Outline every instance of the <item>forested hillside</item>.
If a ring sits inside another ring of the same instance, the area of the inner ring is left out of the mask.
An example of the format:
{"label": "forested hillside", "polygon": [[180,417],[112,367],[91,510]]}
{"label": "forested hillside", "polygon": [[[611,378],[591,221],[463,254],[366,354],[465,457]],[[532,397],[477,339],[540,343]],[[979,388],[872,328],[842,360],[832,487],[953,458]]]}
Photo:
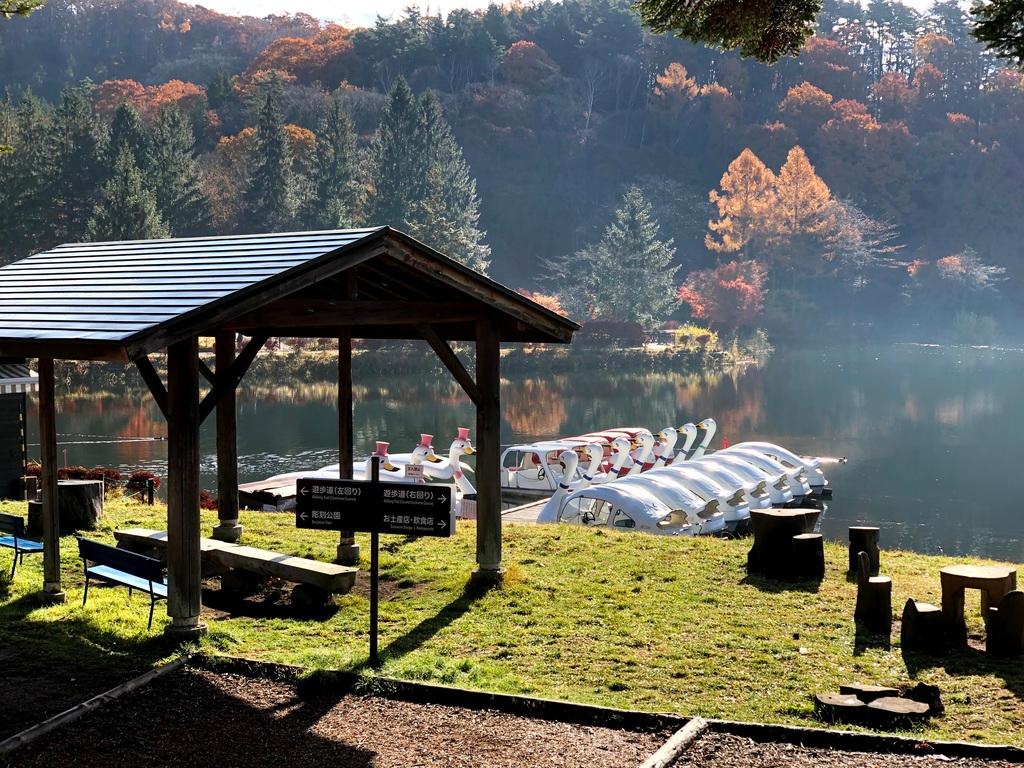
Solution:
{"label": "forested hillside", "polygon": [[410,10],[400,19],[357,30],[322,25],[310,17],[232,18],[170,0],[51,0],[31,17],[0,23],[0,82],[9,93],[0,107],[0,144],[14,148],[0,159],[2,255],[7,260],[63,240],[392,223],[516,286],[555,295],[577,316],[655,324],[692,315],[724,330],[759,326],[801,334],[826,322],[894,331],[957,326],[967,336],[987,336],[1016,317],[1024,271],[1024,77],[975,43],[957,2],[939,2],[924,16],[897,2],[826,2],[818,30],[802,54],[771,67],[645,30],[625,0],[569,0],[429,17]]}

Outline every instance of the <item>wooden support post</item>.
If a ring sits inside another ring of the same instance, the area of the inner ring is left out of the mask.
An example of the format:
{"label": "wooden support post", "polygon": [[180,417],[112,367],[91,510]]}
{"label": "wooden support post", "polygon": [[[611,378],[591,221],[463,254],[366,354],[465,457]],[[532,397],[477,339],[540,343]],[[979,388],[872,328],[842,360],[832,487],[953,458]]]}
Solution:
{"label": "wooden support post", "polygon": [[[236,542],[240,539],[243,529],[239,522],[236,400],[235,387],[230,387],[218,400],[216,408],[216,435],[218,494],[218,514],[219,524],[213,529],[212,538],[228,542]],[[217,374],[225,375],[235,359],[235,333],[222,331],[216,335],[215,357]]]}
{"label": "wooden support post", "polygon": [[40,358],[38,362],[38,381],[40,438],[42,470],[41,474],[42,500],[42,535],[44,548],[43,561],[43,590],[40,596],[41,600],[50,603],[63,602],[67,599],[61,585],[60,538],[59,525],[58,474],[54,364],[53,358]]}
{"label": "wooden support post", "polygon": [[477,407],[476,441],[477,445],[476,475],[477,481],[477,558],[478,568],[474,577],[490,580],[501,578],[502,530],[500,472],[500,347],[497,329],[491,321],[483,320],[476,324],[476,384],[480,397]]}
{"label": "wooden support post", "polygon": [[182,641],[192,639],[206,632],[206,626],[200,622],[201,600],[201,577],[199,491],[199,434],[198,339],[194,337],[168,346],[168,456],[167,489],[168,525],[167,533],[168,607],[171,623],[165,630],[167,635]]}
{"label": "wooden support post", "polygon": [[[353,407],[351,361],[352,361],[351,332],[346,328],[338,333],[338,387],[337,391],[338,411],[339,479],[351,479],[353,460],[353,428],[352,419]],[[360,557],[360,548],[352,531],[341,531],[335,559],[338,564],[358,566]]]}

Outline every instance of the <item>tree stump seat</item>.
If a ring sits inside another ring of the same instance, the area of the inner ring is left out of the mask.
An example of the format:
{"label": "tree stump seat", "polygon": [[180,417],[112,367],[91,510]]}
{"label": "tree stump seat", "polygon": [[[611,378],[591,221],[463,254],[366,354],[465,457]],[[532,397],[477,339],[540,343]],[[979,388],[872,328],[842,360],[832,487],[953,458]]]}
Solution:
{"label": "tree stump seat", "polygon": [[[100,519],[102,519],[104,506],[104,482],[100,480],[59,480],[57,496],[58,502],[59,532],[62,537],[81,530],[95,530]],[[43,502],[32,499],[28,504],[28,532],[30,536],[42,536],[42,518]]]}
{"label": "tree stump seat", "polygon": [[825,573],[824,545],[822,534],[810,533],[805,533],[792,536],[793,571],[794,575],[801,578],[819,580],[824,579]]}
{"label": "tree stump seat", "polygon": [[941,610],[938,606],[908,598],[902,613],[900,635],[901,647],[906,650],[919,650],[935,652],[942,648],[944,636],[944,626]]}
{"label": "tree stump seat", "polygon": [[989,608],[986,632],[986,651],[991,656],[1016,656],[1024,654],[1024,591],[1014,590],[1009,592],[1003,597],[998,606]]}
{"label": "tree stump seat", "polygon": [[950,637],[959,642],[966,641],[967,631],[964,615],[964,589],[977,589],[981,591],[981,612],[987,622],[990,615],[989,608],[998,605],[1008,593],[1016,589],[1016,569],[997,566],[954,565],[941,568],[940,575],[942,598],[942,614],[946,632]]}
{"label": "tree stump seat", "polygon": [[892,616],[892,580],[888,576],[870,576],[870,556],[865,552],[859,552],[858,559],[857,597],[854,618],[872,631],[888,636],[891,632]]}
{"label": "tree stump seat", "polygon": [[820,535],[812,533],[821,511],[814,509],[787,509],[752,510],[750,521],[753,534],[753,544],[748,554],[747,569],[749,574],[757,574],[772,578],[824,578],[823,540]]}
{"label": "tree stump seat", "polygon": [[852,526],[848,528],[849,544],[849,560],[848,573],[855,574],[858,570],[857,555],[862,551],[868,553],[870,564],[870,576],[879,576],[880,568],[880,550],[879,546],[880,532],[879,527],[861,526]]}

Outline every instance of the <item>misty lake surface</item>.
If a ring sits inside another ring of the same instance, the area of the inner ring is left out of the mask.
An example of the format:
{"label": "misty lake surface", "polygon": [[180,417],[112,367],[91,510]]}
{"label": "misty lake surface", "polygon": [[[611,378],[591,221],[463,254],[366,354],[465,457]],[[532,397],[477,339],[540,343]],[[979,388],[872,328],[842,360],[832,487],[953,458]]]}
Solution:
{"label": "misty lake surface", "polygon": [[[930,553],[971,554],[1024,561],[1024,471],[1021,430],[1024,425],[1024,350],[898,345],[777,351],[764,366],[726,374],[687,374],[581,370],[574,375],[513,374],[503,379],[503,444],[569,435],[615,426],[645,426],[654,430],[712,416],[720,423],[717,441],[769,440],[803,454],[848,458],[848,463],[825,468],[835,494],[821,523],[826,536],[845,540],[847,525],[881,525],[883,546]],[[334,381],[288,381],[284,370],[280,381],[245,381],[238,395],[240,476],[241,482],[336,462],[337,418]],[[355,430],[357,455],[367,455],[376,439],[390,440],[393,452],[411,451],[421,432],[433,433],[435,449],[445,451],[458,426],[476,427],[471,402],[446,375],[426,371],[421,375],[355,375]],[[59,396],[59,450],[69,464],[148,468],[164,475],[166,455],[164,420],[146,391],[127,387],[121,391]],[[216,489],[213,418],[202,432],[203,487]],[[30,455],[38,457],[35,411],[30,411]]]}

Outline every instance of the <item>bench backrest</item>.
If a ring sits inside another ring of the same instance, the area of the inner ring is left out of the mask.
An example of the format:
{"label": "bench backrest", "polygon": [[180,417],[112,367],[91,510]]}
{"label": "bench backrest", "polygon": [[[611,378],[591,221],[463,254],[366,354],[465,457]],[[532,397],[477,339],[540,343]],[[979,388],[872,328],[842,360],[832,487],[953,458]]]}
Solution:
{"label": "bench backrest", "polygon": [[79,552],[83,560],[89,563],[107,566],[135,576],[159,583],[163,581],[163,567],[159,560],[95,541],[80,537],[78,540]]}
{"label": "bench backrest", "polygon": [[0,513],[0,532],[8,533],[16,537],[25,537],[25,525],[24,518],[18,516]]}

